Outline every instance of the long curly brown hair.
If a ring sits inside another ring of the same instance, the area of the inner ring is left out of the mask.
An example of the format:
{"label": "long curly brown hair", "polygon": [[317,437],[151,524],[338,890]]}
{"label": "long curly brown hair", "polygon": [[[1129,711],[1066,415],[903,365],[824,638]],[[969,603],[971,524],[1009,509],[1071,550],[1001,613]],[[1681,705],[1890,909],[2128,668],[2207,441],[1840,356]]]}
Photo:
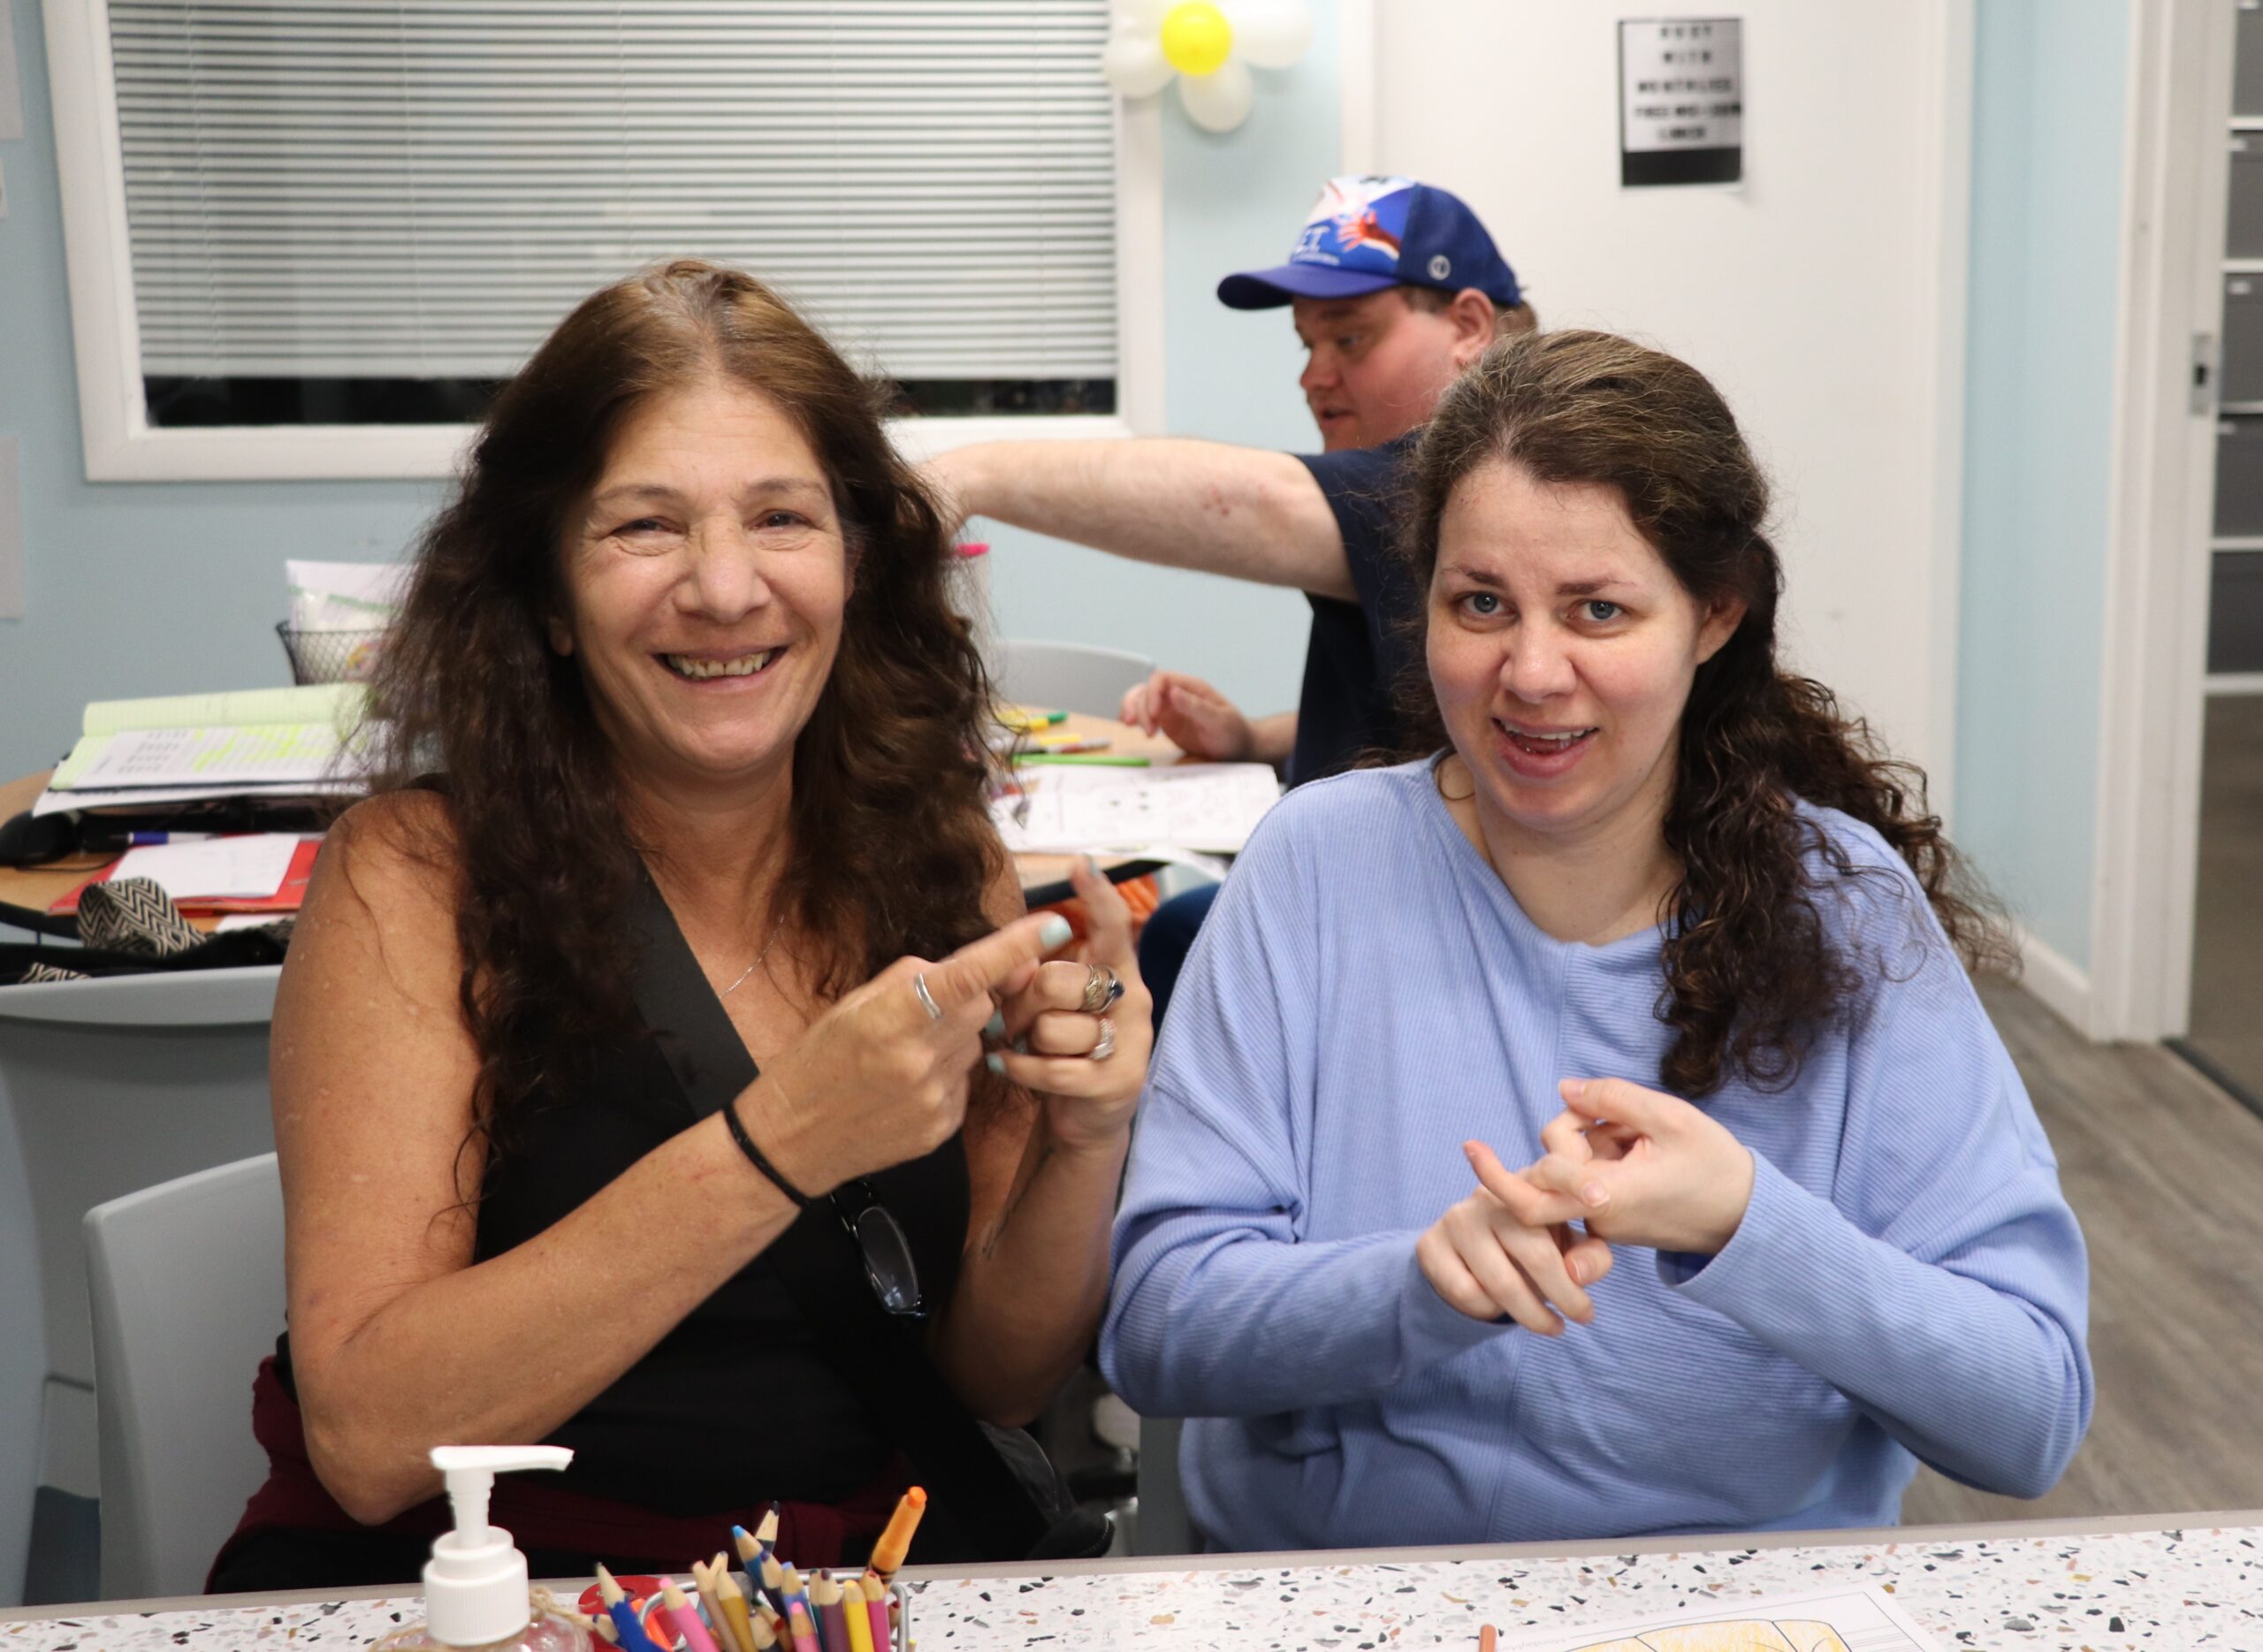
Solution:
{"label": "long curly brown hair", "polygon": [[[1663,829],[1681,874],[1663,908],[1665,989],[1657,1013],[1675,1033],[1658,1077],[1666,1088],[1692,1098],[1714,1092],[1731,1070],[1771,1090],[1794,1079],[1816,1030],[1849,1006],[1868,971],[1891,963],[1850,956],[1832,945],[1817,902],[1809,855],[1841,878],[1864,875],[1843,851],[1795,811],[1798,799],[1840,811],[1875,829],[1911,869],[1945,932],[1970,966],[2005,964],[2010,955],[2001,924],[1925,804],[1925,776],[1914,765],[1891,758],[1864,719],[1846,715],[1827,687],[1779,666],[1776,628],[1783,569],[1766,532],[1770,490],[1728,407],[1704,376],[1680,360],[1604,332],[1568,330],[1499,341],[1449,390],[1412,461],[1405,548],[1426,591],[1436,564],[1440,521],[1455,486],[1478,467],[1505,461],[1541,483],[1599,484],[1618,491],[1635,526],[1696,601],[1741,600],[1747,611],[1733,635],[1697,672],[1680,723],[1674,784]],[[1427,674],[1416,671],[1399,689],[1413,752],[1436,751],[1446,737]]]}
{"label": "long curly brown hair", "polygon": [[852,579],[834,666],[794,751],[784,917],[830,999],[907,953],[940,956],[987,930],[982,898],[1003,856],[986,810],[983,729],[990,692],[969,628],[947,601],[948,532],[933,502],[884,433],[881,395],[769,288],[743,272],[686,259],[651,269],[589,297],[559,327],[494,401],[457,493],[423,534],[404,609],[372,684],[371,724],[383,743],[377,791],[408,788],[440,771],[459,880],[460,1006],[482,1059],[474,1128],[507,1146],[507,1123],[541,1089],[578,1070],[606,1043],[635,1036],[626,915],[644,850],[625,820],[613,754],[597,725],[580,665],[548,646],[548,622],[568,613],[563,550],[625,418],[654,396],[719,377],[766,395],[795,422],[830,478],[850,549]]}

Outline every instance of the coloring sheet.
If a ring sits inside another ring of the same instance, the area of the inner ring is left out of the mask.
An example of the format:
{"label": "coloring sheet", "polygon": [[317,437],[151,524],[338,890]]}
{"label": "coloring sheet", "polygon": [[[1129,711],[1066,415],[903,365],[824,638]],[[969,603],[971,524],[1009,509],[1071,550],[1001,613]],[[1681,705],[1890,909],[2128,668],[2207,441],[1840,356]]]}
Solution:
{"label": "coloring sheet", "polygon": [[1682,1612],[1568,1633],[1561,1630],[1502,1636],[1501,1645],[1516,1652],[1939,1652],[1939,1646],[1878,1590],[1873,1587],[1762,1598],[1723,1605],[1718,1616]]}

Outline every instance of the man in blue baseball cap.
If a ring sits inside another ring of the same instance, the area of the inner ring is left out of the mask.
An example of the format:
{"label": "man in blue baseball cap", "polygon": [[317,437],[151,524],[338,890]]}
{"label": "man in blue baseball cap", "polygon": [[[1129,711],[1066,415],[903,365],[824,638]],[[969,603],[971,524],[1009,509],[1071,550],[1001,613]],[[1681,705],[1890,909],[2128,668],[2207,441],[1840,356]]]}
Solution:
{"label": "man in blue baseball cap", "polygon": [[[1138,560],[1292,587],[1307,592],[1314,615],[1298,711],[1251,719],[1206,681],[1163,670],[1125,697],[1121,716],[1203,757],[1275,762],[1292,785],[1348,768],[1364,750],[1399,743],[1391,684],[1406,660],[1398,622],[1419,612],[1421,597],[1398,568],[1391,505],[1398,465],[1449,384],[1497,337],[1537,325],[1515,276],[1474,212],[1450,192],[1400,177],[1343,177],[1327,182],[1286,263],[1225,277],[1217,295],[1236,309],[1290,308],[1308,360],[1299,382],[1322,436],[1322,453],[1300,456],[1183,438],[1004,442],[959,448],[928,462],[927,478],[961,516],[980,515]],[[1194,910],[1171,902],[1150,924],[1147,940],[1166,950]],[[1170,970],[1147,972],[1159,1013],[1167,1001]]]}

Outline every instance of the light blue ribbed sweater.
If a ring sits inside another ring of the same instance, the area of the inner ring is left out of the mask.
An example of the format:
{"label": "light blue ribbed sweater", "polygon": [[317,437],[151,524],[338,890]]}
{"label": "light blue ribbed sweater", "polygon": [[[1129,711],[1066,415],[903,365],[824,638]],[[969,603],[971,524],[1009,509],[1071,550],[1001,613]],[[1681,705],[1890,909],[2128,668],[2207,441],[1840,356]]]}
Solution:
{"label": "light blue ribbed sweater", "polygon": [[1846,878],[1810,859],[1834,944],[1865,959],[1867,988],[1843,1023],[1821,1033],[1788,1092],[1731,1081],[1703,1104],[1756,1154],[1756,1189],[1735,1238],[1710,1260],[1624,1247],[1593,1294],[1596,1321],[1552,1339],[1463,1317],[1436,1296],[1413,1260],[1416,1237],[1474,1184],[1459,1144],[1482,1137],[1513,1168],[1534,1159],[1562,1076],[1619,1077],[1654,1085],[1670,1035],[1654,1015],[1663,984],[1657,931],[1593,948],[1539,932],[1452,820],[1423,763],[1344,776],[1297,789],[1265,821],[1218,899],[1180,979],[1139,1121],[1115,1240],[1116,1284],[1101,1348],[1109,1380],[1143,1414],[1188,1417],[1181,1466],[1194,1521],[1214,1545],[1236,1549],[1572,1539],[1647,1533],[1892,1525],[1916,1457],[1972,1485],[2032,1496],[2055,1482],[2088,1426],[2085,1254],[2048,1146],[2013,1065],[1907,869],[1874,833],[1834,811],[1804,811],[1864,873]]}

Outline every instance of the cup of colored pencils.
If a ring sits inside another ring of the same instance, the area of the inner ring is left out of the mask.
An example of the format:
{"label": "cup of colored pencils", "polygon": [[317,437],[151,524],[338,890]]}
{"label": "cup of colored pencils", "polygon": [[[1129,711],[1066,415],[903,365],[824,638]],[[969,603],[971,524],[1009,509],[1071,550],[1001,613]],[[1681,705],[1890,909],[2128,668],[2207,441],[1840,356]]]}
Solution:
{"label": "cup of colored pencils", "polygon": [[600,1565],[592,1600],[585,1595],[584,1605],[603,1609],[585,1619],[595,1633],[621,1652],[911,1652],[910,1592],[895,1584],[927,1502],[925,1490],[915,1487],[902,1498],[862,1574],[820,1570],[806,1577],[775,1554],[779,1517],[774,1507],[752,1533],[735,1526],[730,1534],[739,1568],[734,1572],[726,1550],[690,1564],[689,1587],[672,1578],[631,1579],[629,1587]]}

